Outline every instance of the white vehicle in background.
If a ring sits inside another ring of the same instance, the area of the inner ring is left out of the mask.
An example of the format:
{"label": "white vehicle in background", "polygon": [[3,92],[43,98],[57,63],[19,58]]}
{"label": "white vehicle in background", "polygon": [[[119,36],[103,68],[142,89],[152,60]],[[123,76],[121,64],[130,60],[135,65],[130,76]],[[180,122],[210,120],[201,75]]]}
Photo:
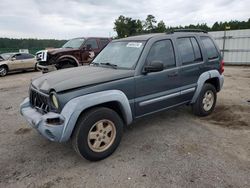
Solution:
{"label": "white vehicle in background", "polygon": [[4,54],[0,54],[0,76],[6,76],[8,72],[17,71],[34,70],[36,70],[37,69],[36,64],[36,60],[34,55],[27,53],[2,53]]}

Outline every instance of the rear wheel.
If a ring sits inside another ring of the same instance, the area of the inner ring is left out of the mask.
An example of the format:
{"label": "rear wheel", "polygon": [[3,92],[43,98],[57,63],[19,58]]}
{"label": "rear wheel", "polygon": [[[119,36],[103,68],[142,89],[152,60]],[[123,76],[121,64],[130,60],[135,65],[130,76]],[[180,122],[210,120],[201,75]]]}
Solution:
{"label": "rear wheel", "polygon": [[6,67],[5,66],[1,66],[0,69],[0,76],[2,76],[2,77],[7,75],[8,71]]}
{"label": "rear wheel", "polygon": [[119,144],[121,140],[123,129],[123,122],[119,115],[114,111],[108,108],[101,107],[97,108],[94,108],[85,113],[80,116],[73,134],[72,141],[73,146],[76,152],[88,160],[93,161],[101,160],[109,156],[115,151]]}
{"label": "rear wheel", "polygon": [[200,116],[206,116],[212,113],[216,104],[217,97],[217,93],[215,88],[212,84],[206,83],[205,83],[202,89],[198,98],[195,103],[194,103],[192,107],[193,109],[194,114]]}

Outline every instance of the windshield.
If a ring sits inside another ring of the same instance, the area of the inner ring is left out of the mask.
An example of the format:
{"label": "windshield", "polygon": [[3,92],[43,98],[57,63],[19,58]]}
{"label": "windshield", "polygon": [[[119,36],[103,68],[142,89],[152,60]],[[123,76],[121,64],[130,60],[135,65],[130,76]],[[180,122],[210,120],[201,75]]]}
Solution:
{"label": "windshield", "polygon": [[2,57],[3,60],[7,60],[14,54],[10,53],[2,53],[4,54],[0,54],[0,60]]}
{"label": "windshield", "polygon": [[108,44],[100,53],[94,60],[93,64],[109,64],[117,66],[117,68],[123,68],[130,69],[134,67],[137,62],[140,55],[145,44],[145,41],[122,41],[118,42],[113,42]]}
{"label": "windshield", "polygon": [[63,48],[78,48],[82,45],[85,40],[82,38],[78,38],[76,39],[72,39],[65,43],[62,47]]}

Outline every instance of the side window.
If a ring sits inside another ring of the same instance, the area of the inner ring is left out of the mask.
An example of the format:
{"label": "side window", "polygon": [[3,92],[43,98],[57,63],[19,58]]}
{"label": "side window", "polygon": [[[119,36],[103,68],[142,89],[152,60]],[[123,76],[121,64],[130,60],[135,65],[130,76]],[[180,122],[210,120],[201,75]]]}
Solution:
{"label": "side window", "polygon": [[216,47],[211,38],[204,36],[201,37],[202,43],[203,43],[207,53],[208,59],[214,59],[218,57],[219,55],[219,54]]}
{"label": "side window", "polygon": [[94,49],[98,49],[98,47],[96,39],[88,39],[85,44],[84,46],[91,45],[91,48]]}
{"label": "side window", "polygon": [[27,59],[31,59],[35,57],[31,54],[25,54],[25,58]]}
{"label": "side window", "polygon": [[107,39],[100,39],[100,47],[102,48],[106,46],[109,42],[109,40]]}
{"label": "side window", "polygon": [[26,53],[22,54],[23,59],[30,59],[34,58],[34,56],[30,54],[24,54]]}
{"label": "side window", "polygon": [[16,54],[12,57],[16,58],[16,60],[23,60],[24,58],[23,54]]}
{"label": "side window", "polygon": [[182,61],[182,65],[185,65],[193,63],[195,59],[193,47],[191,42],[190,38],[179,38],[178,40],[177,38],[177,43],[179,51],[181,55]]}
{"label": "side window", "polygon": [[163,40],[161,41],[155,42],[152,46],[149,52],[147,59],[147,61],[149,64],[153,62],[154,61],[162,62],[163,63],[165,68],[168,68],[175,67],[175,57],[172,42],[169,40]]}
{"label": "side window", "polygon": [[201,51],[196,39],[193,37],[191,37],[191,41],[193,48],[195,57],[194,61],[199,62],[203,60],[201,53]]}

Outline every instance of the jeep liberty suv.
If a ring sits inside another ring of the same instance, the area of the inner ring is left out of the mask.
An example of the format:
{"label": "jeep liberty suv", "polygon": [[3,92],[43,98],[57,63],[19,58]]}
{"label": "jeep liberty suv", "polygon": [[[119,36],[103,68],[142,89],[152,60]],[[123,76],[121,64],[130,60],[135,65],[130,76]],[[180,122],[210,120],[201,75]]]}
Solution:
{"label": "jeep liberty suv", "polygon": [[44,73],[60,69],[63,69],[72,67],[76,67],[82,65],[91,63],[92,59],[112,40],[109,38],[93,37],[89,37],[87,38],[75,38],[70,40],[64,44],[61,48],[55,49],[42,50],[37,52],[36,55],[37,62],[38,66],[37,65],[38,69]]}
{"label": "jeep liberty suv", "polygon": [[181,105],[188,104],[192,107],[194,114],[201,116],[208,116],[214,109],[217,98],[217,93],[221,90],[224,80],[223,74],[224,64],[218,48],[213,40],[207,33],[197,30],[190,32],[178,32],[142,35],[115,40],[108,44],[100,53],[89,66],[85,66],[55,71],[32,80],[30,87],[29,95],[20,106],[21,113],[30,124],[49,140],[59,142],[71,141],[76,152],[87,159],[93,161],[104,159],[113,153],[120,143],[124,127],[130,124],[135,120],[144,116]]}

